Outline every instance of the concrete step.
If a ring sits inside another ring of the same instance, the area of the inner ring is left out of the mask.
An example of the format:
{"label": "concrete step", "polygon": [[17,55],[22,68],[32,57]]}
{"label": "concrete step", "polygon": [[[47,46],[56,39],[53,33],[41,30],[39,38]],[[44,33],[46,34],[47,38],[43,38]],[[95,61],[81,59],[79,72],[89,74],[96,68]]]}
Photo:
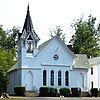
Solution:
{"label": "concrete step", "polygon": [[34,97],[39,96],[39,94],[35,92],[31,91],[26,91],[25,94],[27,97]]}

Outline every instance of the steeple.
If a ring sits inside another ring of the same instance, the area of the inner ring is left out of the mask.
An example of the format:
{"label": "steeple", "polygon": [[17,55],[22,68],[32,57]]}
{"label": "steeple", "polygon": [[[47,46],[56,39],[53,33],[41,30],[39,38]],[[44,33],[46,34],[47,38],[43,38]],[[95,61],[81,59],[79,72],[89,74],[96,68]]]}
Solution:
{"label": "steeple", "polygon": [[39,41],[40,40],[38,36],[35,32],[33,26],[33,25],[30,14],[29,8],[29,4],[28,4],[26,17],[25,20],[22,32],[22,35],[25,31],[26,35],[25,34],[26,38],[30,33],[32,37],[37,41]]}
{"label": "steeple", "polygon": [[26,32],[33,32],[33,26],[30,14],[29,8],[29,4],[28,4],[26,17],[23,28],[22,33],[25,29]]}
{"label": "steeple", "polygon": [[24,56],[32,57],[36,55],[38,53],[38,49],[37,46],[38,42],[40,39],[36,33],[35,33],[32,22],[29,9],[29,4],[28,4],[26,17],[25,20],[24,25],[22,31],[22,33],[19,33],[18,36],[19,36],[18,47],[19,48],[18,53],[19,58],[22,58],[22,60]]}

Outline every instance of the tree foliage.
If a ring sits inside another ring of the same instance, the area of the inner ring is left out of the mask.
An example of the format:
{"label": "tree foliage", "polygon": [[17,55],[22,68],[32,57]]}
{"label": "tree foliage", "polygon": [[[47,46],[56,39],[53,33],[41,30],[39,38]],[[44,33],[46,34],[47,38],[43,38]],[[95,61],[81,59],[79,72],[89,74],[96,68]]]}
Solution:
{"label": "tree foliage", "polygon": [[0,91],[2,92],[6,91],[7,81],[8,83],[7,76],[7,72],[11,66],[16,62],[13,60],[14,56],[12,52],[13,51],[6,51],[0,48]]}
{"label": "tree foliage", "polygon": [[72,37],[73,45],[73,49],[74,53],[79,54],[87,54],[88,58],[93,57],[100,55],[100,43],[99,45],[100,41],[100,36],[99,38],[100,34],[99,32],[100,26],[100,25],[95,26],[96,20],[96,18],[91,16],[92,15],[89,15],[87,20],[83,20],[83,18],[77,20],[73,25],[74,29],[75,29],[75,33]]}
{"label": "tree foliage", "polygon": [[7,72],[12,65],[17,61],[15,60],[16,54],[16,50],[17,52],[16,48],[17,36],[17,31],[18,33],[19,29],[15,27],[12,27],[14,28],[8,31],[4,31],[2,25],[0,27],[0,92],[2,92],[6,91],[7,81],[8,83],[7,76]]}
{"label": "tree foliage", "polygon": [[64,33],[63,35],[63,31],[60,26],[56,26],[55,30],[54,28],[52,32],[50,29],[50,36],[52,37],[56,35],[56,36],[60,37],[63,42],[65,43],[66,42],[65,39],[66,38]]}

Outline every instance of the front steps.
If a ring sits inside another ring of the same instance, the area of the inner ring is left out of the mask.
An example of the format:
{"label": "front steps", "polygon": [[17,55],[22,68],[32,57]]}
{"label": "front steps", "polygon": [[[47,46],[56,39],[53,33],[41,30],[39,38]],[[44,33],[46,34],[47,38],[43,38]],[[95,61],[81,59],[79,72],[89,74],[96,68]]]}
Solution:
{"label": "front steps", "polygon": [[25,94],[25,96],[30,97],[35,97],[39,96],[39,94],[33,91],[26,91]]}

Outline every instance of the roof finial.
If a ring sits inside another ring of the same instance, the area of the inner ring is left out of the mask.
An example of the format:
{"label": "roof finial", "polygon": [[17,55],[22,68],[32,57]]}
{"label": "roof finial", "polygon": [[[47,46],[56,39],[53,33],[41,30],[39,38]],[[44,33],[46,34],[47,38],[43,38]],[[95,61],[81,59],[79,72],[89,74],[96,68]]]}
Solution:
{"label": "roof finial", "polygon": [[27,12],[29,12],[29,4],[28,2]]}

